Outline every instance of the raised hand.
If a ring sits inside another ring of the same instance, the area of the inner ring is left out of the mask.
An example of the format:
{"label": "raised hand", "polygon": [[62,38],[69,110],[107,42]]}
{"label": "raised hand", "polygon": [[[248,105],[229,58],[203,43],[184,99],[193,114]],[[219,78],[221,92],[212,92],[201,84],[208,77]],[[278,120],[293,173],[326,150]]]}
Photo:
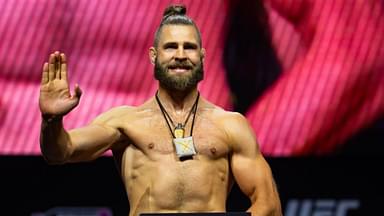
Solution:
{"label": "raised hand", "polygon": [[42,78],[40,90],[39,105],[42,115],[49,118],[58,116],[60,117],[65,115],[77,106],[79,102],[81,94],[81,91],[78,85],[75,86],[74,94],[71,95],[69,87],[67,72],[67,62],[66,57],[64,53],[60,53],[57,51],[51,54],[49,58],[49,62],[45,62],[43,68]]}

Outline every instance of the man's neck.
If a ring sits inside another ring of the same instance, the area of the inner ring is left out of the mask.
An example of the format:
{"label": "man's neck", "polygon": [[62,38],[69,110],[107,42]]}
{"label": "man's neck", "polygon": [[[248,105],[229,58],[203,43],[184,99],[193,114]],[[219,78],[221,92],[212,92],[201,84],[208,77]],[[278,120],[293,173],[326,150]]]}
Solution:
{"label": "man's neck", "polygon": [[192,89],[184,91],[180,91],[170,90],[165,88],[159,87],[158,94],[159,98],[161,102],[168,110],[172,112],[183,113],[189,111],[190,109],[193,105],[195,101],[198,94],[198,91],[196,87]]}

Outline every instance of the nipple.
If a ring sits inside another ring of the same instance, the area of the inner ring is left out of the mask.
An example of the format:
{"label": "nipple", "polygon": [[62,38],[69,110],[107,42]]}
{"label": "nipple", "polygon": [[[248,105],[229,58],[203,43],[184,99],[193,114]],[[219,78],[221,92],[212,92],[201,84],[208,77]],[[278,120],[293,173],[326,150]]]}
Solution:
{"label": "nipple", "polygon": [[211,153],[214,154],[215,154],[217,150],[215,149],[217,148],[214,147],[210,148]]}

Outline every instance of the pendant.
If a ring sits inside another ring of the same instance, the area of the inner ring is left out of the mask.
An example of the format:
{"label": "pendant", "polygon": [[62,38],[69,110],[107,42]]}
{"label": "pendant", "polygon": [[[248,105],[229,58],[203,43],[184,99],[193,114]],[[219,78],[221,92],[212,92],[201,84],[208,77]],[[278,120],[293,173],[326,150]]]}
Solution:
{"label": "pendant", "polygon": [[173,139],[173,143],[174,143],[176,149],[176,153],[179,158],[185,157],[188,156],[192,156],[196,154],[196,151],[194,145],[192,136],[188,137],[182,138],[177,138]]}
{"label": "pendant", "polygon": [[181,123],[178,123],[178,124],[175,129],[174,132],[175,139],[176,138],[183,138],[184,136],[184,128]]}

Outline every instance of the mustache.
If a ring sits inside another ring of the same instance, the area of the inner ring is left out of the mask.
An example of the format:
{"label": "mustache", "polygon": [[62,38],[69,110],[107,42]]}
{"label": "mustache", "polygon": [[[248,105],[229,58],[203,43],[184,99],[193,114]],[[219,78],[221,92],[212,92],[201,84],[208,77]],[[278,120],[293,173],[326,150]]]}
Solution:
{"label": "mustache", "polygon": [[192,69],[193,67],[193,65],[191,63],[187,62],[176,62],[174,63],[173,63],[167,66],[168,69],[182,68],[185,69]]}

